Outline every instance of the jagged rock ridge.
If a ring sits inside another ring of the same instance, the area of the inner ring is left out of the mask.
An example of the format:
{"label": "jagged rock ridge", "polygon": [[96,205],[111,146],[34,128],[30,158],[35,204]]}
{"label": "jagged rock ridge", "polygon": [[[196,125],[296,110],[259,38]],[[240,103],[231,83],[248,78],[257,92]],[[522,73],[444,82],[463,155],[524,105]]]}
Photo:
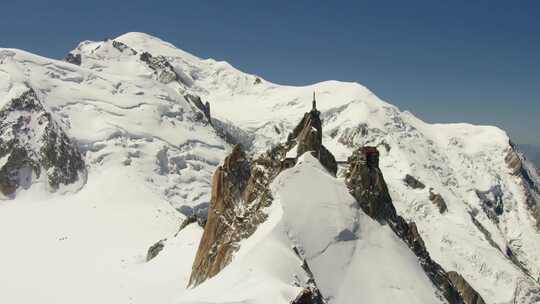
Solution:
{"label": "jagged rock ridge", "polygon": [[[452,304],[464,303],[469,304],[484,303],[480,295],[458,274],[454,272],[450,276],[439,264],[432,260],[414,222],[408,223],[398,215],[390,197],[387,186],[379,166],[379,151],[374,147],[362,147],[355,151],[349,159],[349,169],[346,174],[346,182],[350,191],[366,214],[382,223],[390,225],[393,231],[405,242],[418,258],[420,263],[426,274],[443,295],[448,302]],[[411,183],[417,186],[418,182],[409,182]]]}

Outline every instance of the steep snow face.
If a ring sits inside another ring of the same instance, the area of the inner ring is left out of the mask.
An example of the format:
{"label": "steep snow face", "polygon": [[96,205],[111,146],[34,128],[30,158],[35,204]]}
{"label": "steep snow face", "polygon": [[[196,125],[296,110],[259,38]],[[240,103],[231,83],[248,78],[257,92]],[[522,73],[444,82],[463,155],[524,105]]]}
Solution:
{"label": "steep snow face", "polygon": [[283,223],[288,236],[305,258],[323,295],[328,298],[329,303],[357,303],[360,299],[368,303],[442,303],[446,302],[435,296],[436,290],[420,266],[416,257],[409,249],[391,230],[388,226],[382,226],[363,213],[354,199],[349,193],[343,180],[332,177],[311,154],[307,153],[300,158],[296,166],[280,174],[273,184],[273,192],[283,209]]}

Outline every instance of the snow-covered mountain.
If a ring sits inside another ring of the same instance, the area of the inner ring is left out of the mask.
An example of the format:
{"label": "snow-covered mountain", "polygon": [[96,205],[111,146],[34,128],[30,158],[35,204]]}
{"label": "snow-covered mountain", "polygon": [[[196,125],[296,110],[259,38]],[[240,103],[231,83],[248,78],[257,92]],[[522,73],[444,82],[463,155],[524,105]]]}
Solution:
{"label": "snow-covered mountain", "polygon": [[[0,239],[7,249],[0,252],[0,303],[291,303],[315,303],[316,299],[330,303],[447,303],[407,243],[392,231],[391,226],[367,215],[345,184],[346,160],[361,147],[372,146],[379,151],[379,166],[398,215],[414,224],[432,260],[449,273],[459,274],[460,284],[476,292],[485,303],[540,303],[540,285],[534,282],[540,274],[540,178],[537,170],[511,143],[505,132],[494,127],[459,124],[428,124],[382,100],[360,84],[331,81],[300,87],[279,85],[239,71],[227,63],[195,57],[162,40],[142,33],[129,33],[109,41],[84,41],[61,62],[14,49],[0,49],[0,187],[7,177],[20,182],[0,200]],[[336,176],[308,152],[301,155],[291,169],[267,167],[267,150],[287,142],[287,158],[295,157],[289,135],[311,106],[314,91],[322,124],[321,140],[340,166]],[[252,180],[240,189],[218,188],[215,171],[236,144],[241,144],[248,157],[255,165],[251,171]],[[223,202],[223,214],[210,220],[220,222],[215,231],[230,232],[242,228],[216,244],[206,221],[209,204],[222,194],[235,194]],[[21,170],[12,175],[8,155],[21,155],[8,149],[13,138],[22,143],[36,170]],[[37,114],[20,114],[11,106],[30,94],[40,109]],[[194,261],[206,259],[218,267],[193,284]],[[62,139],[59,143],[41,129],[38,117],[44,117]],[[226,244],[228,250],[209,250],[199,259],[201,238],[216,246]],[[40,151],[46,145],[50,155],[70,155],[50,164]],[[38,171],[60,177],[47,187]],[[213,257],[213,252],[224,252],[225,260]],[[24,121],[25,132],[20,132],[17,121]],[[253,197],[241,196],[251,186]],[[303,302],[302,294],[310,294],[311,302]]]}

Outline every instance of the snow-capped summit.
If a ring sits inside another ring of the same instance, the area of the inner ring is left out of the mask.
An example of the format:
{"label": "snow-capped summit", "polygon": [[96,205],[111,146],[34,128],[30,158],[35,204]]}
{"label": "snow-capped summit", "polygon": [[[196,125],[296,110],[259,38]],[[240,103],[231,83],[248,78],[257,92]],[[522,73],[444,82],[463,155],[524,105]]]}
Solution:
{"label": "snow-capped summit", "polygon": [[[540,180],[537,169],[514,148],[505,132],[495,127],[464,124],[429,124],[383,100],[359,83],[328,81],[300,87],[277,84],[238,70],[226,62],[200,58],[156,37],[142,33],[129,33],[104,41],[84,41],[67,54],[64,62],[13,49],[0,49],[0,141],[0,174],[6,170],[6,131],[31,151],[39,151],[39,126],[53,125],[60,139],[51,151],[55,156],[80,153],[85,168],[77,161],[74,172],[87,172],[86,183],[70,191],[36,195],[34,184],[19,183],[16,197],[9,196],[0,201],[0,238],[10,249],[0,252],[0,302],[19,303],[287,303],[317,287],[326,303],[345,303],[362,300],[371,303],[400,300],[416,303],[443,302],[408,247],[390,231],[353,206],[355,201],[346,188],[344,175],[348,156],[363,146],[377,147],[380,167],[398,216],[414,224],[432,260],[449,273],[456,273],[453,281],[476,291],[486,303],[539,303],[539,286],[534,282],[540,272]],[[314,91],[322,125],[322,143],[340,165],[336,177],[329,175],[311,155],[304,153],[295,166],[274,176],[267,192],[275,201],[259,215],[264,219],[241,241],[225,267],[196,288],[187,288],[211,197],[212,175],[235,144],[241,144],[248,158],[256,159],[283,141],[311,106]],[[13,110],[12,101],[25,92],[44,107],[38,116]],[[158,242],[161,250],[147,263],[147,249]],[[53,168],[71,167],[74,162],[58,163]],[[31,133],[12,132],[21,125]],[[38,117],[46,117],[47,124],[40,125]],[[403,278],[389,275],[398,270]],[[49,165],[40,169],[50,175]],[[365,273],[381,271],[371,278]],[[311,268],[306,272],[302,257]],[[33,158],[39,163],[47,162],[42,158]],[[290,245],[298,245],[296,254]]]}

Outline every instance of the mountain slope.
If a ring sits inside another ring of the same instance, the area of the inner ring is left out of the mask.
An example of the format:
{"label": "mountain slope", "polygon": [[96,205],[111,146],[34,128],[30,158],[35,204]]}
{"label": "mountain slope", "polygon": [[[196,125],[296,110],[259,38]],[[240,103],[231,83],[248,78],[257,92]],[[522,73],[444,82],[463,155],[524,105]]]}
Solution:
{"label": "mountain slope", "polygon": [[71,141],[59,125],[55,122],[39,100],[34,90],[20,83],[9,91],[4,106],[0,111],[0,163],[1,167],[0,174],[0,195],[7,197],[15,197],[17,191],[21,188],[27,189],[41,180],[45,186],[43,190],[57,191],[60,187],[65,188],[70,184],[77,183],[75,189],[85,183],[86,175],[86,170],[84,161],[78,149]]}
{"label": "mountain slope", "polygon": [[[505,132],[494,127],[459,124],[427,124],[383,101],[360,84],[329,81],[302,87],[282,86],[239,71],[227,63],[196,57],[154,37],[140,33],[128,33],[112,40],[97,42],[85,41],[72,51],[64,63],[13,49],[0,49],[0,100],[10,100],[10,89],[24,83],[33,89],[51,116],[83,154],[88,170],[88,182],[78,193],[33,196],[34,187],[18,192],[16,200],[0,201],[0,239],[7,240],[15,249],[0,254],[0,269],[11,269],[0,274],[0,281],[9,283],[11,293],[1,292],[0,299],[10,303],[22,295],[16,292],[40,284],[38,279],[25,282],[24,260],[17,257],[24,251],[40,274],[59,272],[58,278],[40,287],[42,294],[24,294],[20,303],[37,302],[46,294],[49,302],[71,303],[76,296],[95,286],[93,296],[77,302],[197,302],[288,302],[302,289],[293,285],[290,278],[297,276],[300,284],[309,279],[297,255],[283,245],[315,246],[305,256],[309,264],[318,264],[312,255],[318,248],[301,223],[295,221],[297,204],[308,208],[308,201],[295,200],[294,185],[303,190],[300,176],[288,172],[277,179],[286,184],[273,186],[274,194],[285,197],[268,212],[268,219],[243,243],[230,264],[215,277],[193,289],[186,290],[193,260],[202,231],[197,225],[189,225],[177,234],[181,221],[191,214],[203,219],[210,200],[211,175],[234,143],[241,143],[254,156],[285,140],[302,115],[309,111],[314,91],[324,127],[322,141],[338,162],[343,162],[356,148],[376,145],[381,154],[380,165],[398,213],[409,221],[414,221],[432,258],[448,271],[457,271],[489,303],[506,303],[513,300],[534,303],[538,287],[532,283],[540,271],[539,181],[533,165],[514,151]],[[337,192],[329,206],[346,214],[339,218],[343,225],[359,221],[361,229],[352,235],[358,240],[340,242],[344,252],[370,243],[373,238],[381,239],[382,255],[402,251],[391,236],[348,207],[341,188],[323,175],[315,175],[325,182],[321,188]],[[402,260],[392,257],[398,268],[407,270],[416,283],[400,290],[409,295],[417,293],[420,300],[430,302],[429,287],[416,274],[418,267],[405,262],[409,258]],[[338,303],[346,302],[351,289],[345,284],[341,292],[335,285],[340,279],[327,283],[318,273],[330,274],[332,269],[312,267],[320,289]],[[375,300],[400,294],[382,281],[394,279],[383,270],[380,279],[372,282],[383,294],[369,294]],[[149,262],[143,262],[148,247],[161,239],[166,239],[163,250]],[[318,164],[307,162],[289,170],[318,174]],[[309,213],[324,221],[334,215],[317,204]],[[63,263],[69,256],[77,256],[91,266],[72,272],[78,262]],[[332,238],[336,228],[320,224],[321,241]],[[349,256],[363,270],[360,256],[375,255],[359,249]],[[284,231],[277,235],[268,231],[284,225],[298,239],[293,242]],[[266,249],[280,257],[280,268],[276,270]],[[413,187],[403,179],[409,174],[425,187]],[[51,253],[36,256],[30,253],[49,247]],[[54,282],[72,289],[67,295]],[[49,227],[34,234],[34,225]],[[73,245],[63,239],[65,234],[72,235]],[[39,220],[28,216],[40,209]],[[78,277],[78,283],[60,278]],[[94,227],[102,227],[94,234]]]}

